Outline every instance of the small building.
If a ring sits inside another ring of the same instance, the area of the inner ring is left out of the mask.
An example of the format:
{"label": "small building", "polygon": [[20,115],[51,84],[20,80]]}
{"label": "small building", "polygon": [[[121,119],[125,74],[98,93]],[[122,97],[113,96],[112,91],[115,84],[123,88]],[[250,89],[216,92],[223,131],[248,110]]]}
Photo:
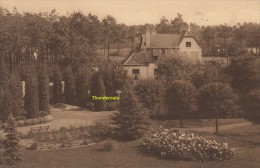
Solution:
{"label": "small building", "polygon": [[189,30],[184,30],[177,34],[157,34],[155,30],[146,29],[146,33],[142,35],[140,46],[140,52],[134,52],[123,64],[123,65],[127,71],[128,75],[134,79],[140,79],[155,78],[155,72],[157,67],[156,62],[159,57],[175,55],[177,54],[183,57],[186,57],[191,60],[195,62],[201,62],[202,58],[202,50],[197,40]]}

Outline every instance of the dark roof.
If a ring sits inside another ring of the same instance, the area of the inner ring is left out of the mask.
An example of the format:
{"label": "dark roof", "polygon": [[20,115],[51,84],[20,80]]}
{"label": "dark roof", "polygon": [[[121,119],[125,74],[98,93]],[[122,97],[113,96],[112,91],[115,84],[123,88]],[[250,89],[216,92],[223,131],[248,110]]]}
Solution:
{"label": "dark roof", "polygon": [[178,48],[179,38],[180,36],[177,34],[151,34],[150,39],[150,46],[146,47],[149,48]]}
{"label": "dark roof", "polygon": [[156,57],[152,55],[146,55],[146,57],[144,51],[142,51],[138,53],[137,52],[133,53],[124,63],[124,65],[147,65],[147,63],[154,62],[156,61]]}
{"label": "dark roof", "polygon": [[144,52],[141,52],[137,53],[133,53],[124,63],[124,65],[146,65],[146,59],[145,54]]}

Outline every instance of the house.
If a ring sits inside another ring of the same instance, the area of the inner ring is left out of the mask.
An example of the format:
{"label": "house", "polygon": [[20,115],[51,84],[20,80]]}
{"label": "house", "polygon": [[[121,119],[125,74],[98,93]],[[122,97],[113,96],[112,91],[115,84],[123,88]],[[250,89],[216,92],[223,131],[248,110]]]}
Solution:
{"label": "house", "polygon": [[145,34],[142,34],[140,45],[140,52],[135,52],[122,64],[127,71],[128,75],[134,79],[140,79],[155,78],[155,72],[157,67],[156,65],[156,61],[158,57],[169,56],[177,54],[183,57],[186,57],[195,62],[201,62],[202,56],[202,51],[200,46],[197,40],[189,30],[183,30],[178,34],[157,34],[155,30],[150,30],[148,27]]}

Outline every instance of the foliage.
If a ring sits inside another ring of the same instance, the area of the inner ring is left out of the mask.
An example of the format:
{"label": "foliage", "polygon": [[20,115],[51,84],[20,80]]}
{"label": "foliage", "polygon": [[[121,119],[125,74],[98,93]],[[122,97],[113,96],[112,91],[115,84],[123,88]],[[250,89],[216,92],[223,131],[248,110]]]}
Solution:
{"label": "foliage", "polygon": [[113,151],[115,147],[115,143],[113,141],[109,140],[107,140],[107,141],[103,143],[103,147],[102,150],[108,152],[109,152]]}
{"label": "foliage", "polygon": [[226,68],[222,66],[223,64],[223,63],[216,61],[212,61],[206,62],[202,64],[198,64],[194,69],[192,74],[191,75],[192,79],[191,79],[193,84],[198,88],[199,88],[206,84],[213,82],[217,82],[230,83],[231,81],[232,80],[230,75],[226,74]]}
{"label": "foliage", "polygon": [[113,122],[112,122],[116,127],[115,126],[115,131],[117,135],[120,139],[130,140],[135,139],[141,137],[148,128],[148,127],[150,123],[146,110],[140,108],[138,100],[136,96],[132,91],[128,90],[123,90],[120,97],[120,102],[119,113],[117,113],[113,116],[112,117]]}
{"label": "foliage", "polygon": [[172,55],[174,56],[164,57],[160,58],[157,63],[157,71],[156,69],[157,74],[157,78],[167,84],[169,81],[178,80],[188,80],[191,78],[191,74],[193,71],[193,67],[194,65],[186,59],[185,58],[178,55]]}
{"label": "foliage", "polygon": [[202,116],[212,118],[213,116],[216,120],[216,132],[218,132],[218,126],[217,121],[219,117],[226,117],[231,115],[236,116],[239,109],[238,102],[238,95],[234,93],[232,89],[228,84],[215,82],[216,83],[212,83],[202,86],[200,90],[199,98],[198,103],[199,101],[199,112],[200,112]]}
{"label": "foliage", "polygon": [[243,95],[247,94],[250,90],[256,89],[259,88],[260,84],[260,79],[259,75],[260,71],[259,66],[260,68],[260,61],[258,57],[254,56],[241,56],[243,57],[239,57],[232,59],[230,64],[227,69],[227,73],[231,75],[233,79],[231,83],[232,88],[233,88],[237,91]]}
{"label": "foliage", "polygon": [[[101,97],[102,96],[106,96],[104,83],[103,78],[103,76],[98,72],[92,75],[91,92],[91,96]],[[94,105],[94,109],[97,111],[101,111],[106,109],[106,101],[104,100],[93,100]]]}
{"label": "foliage", "polygon": [[55,65],[54,67],[53,82],[53,102],[56,103],[61,103],[62,101],[62,82],[61,84],[62,77],[60,69],[58,65]]}
{"label": "foliage", "polygon": [[46,64],[41,64],[40,66],[39,64],[38,75],[38,81],[39,103],[39,109],[40,111],[44,111],[49,112],[49,74],[48,69]]}
{"label": "foliage", "polygon": [[17,74],[16,73],[10,74],[6,64],[4,63],[3,63],[1,68],[0,69],[0,110],[1,108],[0,120],[4,122],[6,121],[10,113],[12,112],[15,117],[19,115],[21,115],[20,114],[22,107],[22,89],[21,82]]}
{"label": "foliage", "polygon": [[245,116],[246,118],[254,123],[260,124],[260,89],[256,89],[251,91],[247,94],[247,98],[245,104],[244,111],[245,109]]}
{"label": "foliage", "polygon": [[109,111],[113,111],[117,110],[118,106],[118,102],[116,101],[108,101],[107,104],[107,109],[105,109]]}
{"label": "foliage", "polygon": [[162,84],[160,81],[151,79],[146,79],[148,80],[141,80],[135,85],[134,90],[137,96],[139,101],[143,107],[148,109],[150,112],[151,117],[156,117],[156,107],[160,104],[162,100],[163,88]]}
{"label": "foliage", "polygon": [[21,153],[19,143],[19,139],[16,131],[15,120],[11,112],[10,114],[7,121],[7,125],[4,131],[6,134],[6,139],[4,142],[4,150],[5,148],[4,155],[5,159],[7,164],[12,165],[16,163],[14,162],[21,160]]}
{"label": "foliage", "polygon": [[191,82],[187,81],[179,80],[175,80],[166,88],[164,98],[165,104],[167,105],[169,112],[169,116],[178,118],[181,122],[181,125],[183,125],[183,119],[187,118],[189,116],[196,110],[197,106],[197,98],[198,92]]}
{"label": "foliage", "polygon": [[86,104],[86,108],[92,111],[94,110],[94,103],[92,102],[87,102]]}
{"label": "foliage", "polygon": [[26,116],[28,118],[33,118],[38,117],[39,113],[39,101],[38,84],[38,78],[35,70],[35,66],[33,65],[30,66],[30,70],[27,74],[26,80],[25,83],[25,99],[24,106],[26,113],[27,111]]}
{"label": "foliage", "polygon": [[144,152],[157,155],[164,158],[178,160],[194,160],[203,161],[222,160],[231,159],[235,154],[234,150],[228,147],[227,143],[222,143],[224,144],[219,143],[214,140],[208,140],[201,136],[196,135],[192,134],[185,134],[184,132],[172,129],[166,129],[162,127],[155,129],[145,136],[141,146]]}
{"label": "foliage", "polygon": [[65,81],[64,92],[65,102],[69,104],[73,104],[74,103],[75,95],[75,88],[74,75],[72,69],[73,68],[69,65],[70,66],[66,67],[64,74],[64,83]]}
{"label": "foliage", "polygon": [[76,72],[75,90],[75,94],[77,99],[77,102],[79,106],[85,108],[86,106],[86,102],[90,101],[90,96],[88,92],[89,90],[90,92],[90,82],[92,73],[91,72],[90,68],[84,66],[80,66]]}
{"label": "foliage", "polygon": [[101,65],[100,70],[104,78],[104,82],[107,96],[117,96],[116,91],[117,90],[121,90],[126,87],[128,79],[127,72],[123,67],[122,64],[110,62],[103,61],[102,66]]}

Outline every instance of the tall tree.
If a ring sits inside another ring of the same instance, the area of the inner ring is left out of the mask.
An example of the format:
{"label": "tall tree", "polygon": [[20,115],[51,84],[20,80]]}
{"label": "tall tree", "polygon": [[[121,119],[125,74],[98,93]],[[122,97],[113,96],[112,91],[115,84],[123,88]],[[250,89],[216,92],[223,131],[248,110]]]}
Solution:
{"label": "tall tree", "polygon": [[40,111],[49,112],[49,73],[48,68],[46,64],[40,64],[39,66],[38,77],[38,81],[39,103],[39,109]]}
{"label": "tall tree", "polygon": [[[99,72],[97,72],[92,75],[91,92],[91,96],[102,97],[102,96],[106,96],[105,88],[102,74]],[[106,101],[104,100],[93,100],[94,104],[94,109],[97,111],[101,111],[106,109]]]}
{"label": "tall tree", "polygon": [[113,123],[116,127],[115,126],[115,130],[120,139],[130,140],[135,139],[141,137],[148,128],[150,122],[146,111],[141,109],[137,98],[133,91],[128,90],[124,90],[121,95],[120,98],[120,104],[119,113],[117,113],[112,117]]}
{"label": "tall tree", "polygon": [[191,82],[187,81],[179,80],[175,80],[166,88],[165,93],[164,100],[166,105],[167,105],[169,112],[169,116],[173,117],[177,117],[177,119],[180,119],[180,125],[183,126],[183,120],[191,115],[196,110],[197,106],[197,98],[198,92]]}
{"label": "tall tree", "polygon": [[89,94],[90,88],[91,77],[92,73],[90,68],[85,66],[81,66],[83,67],[79,67],[76,73],[75,91],[75,93],[77,100],[78,105],[84,108],[86,107],[86,103],[90,101],[91,99]]}
{"label": "tall tree", "polygon": [[226,117],[235,113],[239,110],[237,105],[238,101],[238,97],[233,91],[231,87],[227,84],[223,83],[214,82],[212,83],[207,84],[200,88],[199,101],[199,106],[200,112],[205,113],[203,114],[210,118],[214,116],[216,123],[216,133],[220,132],[219,131],[218,126],[218,119],[221,117]]}
{"label": "tall tree", "polygon": [[36,66],[32,65],[30,67],[30,72],[27,73],[25,84],[25,102],[24,106],[26,113],[27,118],[35,118],[39,116],[39,101],[38,84],[38,77],[36,73],[35,67]]}
{"label": "tall tree", "polygon": [[114,32],[116,25],[116,20],[113,16],[109,15],[107,15],[104,19],[103,17],[102,24],[103,30],[104,42],[104,46],[107,46],[104,48],[107,48],[108,61],[109,61],[110,51],[110,47],[111,43],[113,43],[115,39],[114,40],[115,34],[114,36],[115,32],[115,30]]}
{"label": "tall tree", "polygon": [[62,101],[62,77],[61,72],[59,66],[60,65],[55,65],[54,67],[53,82],[53,102],[56,103],[61,103]]}
{"label": "tall tree", "polygon": [[64,84],[65,82],[64,92],[65,102],[71,104],[75,103],[75,99],[74,101],[75,95],[75,86],[74,75],[72,69],[72,68],[73,67],[69,66],[67,67],[66,68],[64,74]]}

